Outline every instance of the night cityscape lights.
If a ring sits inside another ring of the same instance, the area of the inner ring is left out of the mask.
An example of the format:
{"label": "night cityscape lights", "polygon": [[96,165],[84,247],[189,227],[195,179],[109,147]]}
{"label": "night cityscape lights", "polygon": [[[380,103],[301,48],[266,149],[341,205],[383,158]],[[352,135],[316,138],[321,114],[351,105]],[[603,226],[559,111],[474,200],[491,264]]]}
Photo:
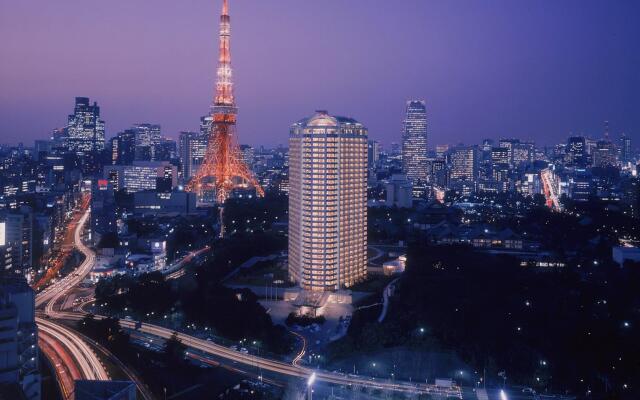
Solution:
{"label": "night cityscape lights", "polygon": [[[610,400],[640,399],[640,148],[638,144],[640,2],[573,2],[429,1],[374,2],[363,0],[310,2],[203,0],[182,2],[99,2],[31,0],[0,5],[0,88],[0,400],[301,400]],[[234,15],[234,66],[231,70],[231,10]]]}

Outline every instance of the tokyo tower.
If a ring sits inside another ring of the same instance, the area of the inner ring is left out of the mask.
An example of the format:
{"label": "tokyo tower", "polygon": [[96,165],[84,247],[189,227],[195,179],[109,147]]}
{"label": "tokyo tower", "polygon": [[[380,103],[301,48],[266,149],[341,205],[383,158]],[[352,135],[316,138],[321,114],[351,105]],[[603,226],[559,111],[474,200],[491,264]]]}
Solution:
{"label": "tokyo tower", "polygon": [[264,196],[264,192],[248,167],[242,159],[241,152],[235,138],[237,111],[233,91],[230,45],[230,20],[228,4],[228,0],[224,0],[220,19],[219,48],[219,55],[215,96],[211,110],[212,120],[207,148],[203,162],[197,172],[187,185],[186,191],[195,192],[200,199],[205,191],[215,191],[216,200],[220,207],[221,226],[222,224],[222,206],[234,188],[240,187],[253,186],[259,196]]}

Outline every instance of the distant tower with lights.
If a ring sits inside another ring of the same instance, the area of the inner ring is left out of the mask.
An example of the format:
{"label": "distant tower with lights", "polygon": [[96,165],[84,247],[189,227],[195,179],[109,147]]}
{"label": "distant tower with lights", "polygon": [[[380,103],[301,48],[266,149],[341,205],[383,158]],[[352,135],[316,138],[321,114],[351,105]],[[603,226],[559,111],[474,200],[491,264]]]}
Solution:
{"label": "distant tower with lights", "polygon": [[408,179],[414,184],[418,182],[426,182],[428,177],[429,167],[427,149],[427,127],[426,104],[424,100],[412,100],[407,102],[405,119],[403,124],[402,147],[402,153],[403,169],[406,174]]}
{"label": "distant tower with lights", "polygon": [[102,151],[105,146],[105,125],[104,121],[100,119],[100,108],[96,102],[90,104],[89,98],[83,97],[76,97],[75,102],[74,113],[68,116],[68,122],[65,131],[65,145],[68,151],[76,153],[80,155],[91,152]]}
{"label": "distant tower with lights", "polygon": [[291,127],[289,143],[290,186],[289,194],[289,274],[291,281],[298,284],[306,291],[315,292],[333,291],[351,286],[367,277],[367,130],[362,124],[351,118],[331,116],[325,111],[317,111],[315,115],[297,122]]}
{"label": "distant tower with lights", "polygon": [[214,191],[216,200],[220,206],[220,210],[234,188],[254,186],[258,195],[263,196],[264,192],[248,167],[242,160],[242,155],[235,138],[237,110],[233,90],[230,45],[230,36],[231,32],[228,0],[223,0],[222,13],[220,19],[219,48],[219,54],[215,95],[211,112],[211,121],[207,149],[202,164],[188,184],[186,190],[196,192],[201,199],[205,192]]}

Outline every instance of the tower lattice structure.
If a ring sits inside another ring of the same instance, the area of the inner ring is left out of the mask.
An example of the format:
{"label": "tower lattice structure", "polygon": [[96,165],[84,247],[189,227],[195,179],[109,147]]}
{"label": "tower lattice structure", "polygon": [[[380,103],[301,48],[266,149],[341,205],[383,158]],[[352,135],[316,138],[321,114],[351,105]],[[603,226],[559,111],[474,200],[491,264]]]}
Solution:
{"label": "tower lattice structure", "polygon": [[198,170],[186,187],[187,191],[196,192],[200,198],[204,191],[215,190],[217,203],[222,206],[234,188],[246,184],[255,187],[258,196],[263,196],[264,192],[254,176],[243,160],[239,146],[235,139],[237,112],[233,90],[230,45],[230,21],[228,0],[223,0],[223,6],[220,19],[219,52],[215,96],[211,110],[212,114],[212,121],[207,148],[203,162]]}

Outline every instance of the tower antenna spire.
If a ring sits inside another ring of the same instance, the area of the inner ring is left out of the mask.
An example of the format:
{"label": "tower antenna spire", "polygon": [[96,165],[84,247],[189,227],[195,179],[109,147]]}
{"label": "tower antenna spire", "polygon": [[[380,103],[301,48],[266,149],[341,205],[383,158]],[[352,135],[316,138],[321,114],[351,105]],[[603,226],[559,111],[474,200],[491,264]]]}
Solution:
{"label": "tower antenna spire", "polygon": [[222,11],[221,15],[224,16],[228,16],[229,14],[228,0],[223,0],[223,4]]}
{"label": "tower antenna spire", "polygon": [[211,127],[208,134],[208,144],[202,165],[187,185],[186,190],[197,193],[200,201],[207,192],[215,192],[215,198],[221,209],[233,189],[239,187],[254,187],[258,196],[263,196],[264,192],[248,167],[243,160],[240,149],[235,139],[237,111],[233,90],[230,44],[231,30],[231,23],[229,12],[228,0],[223,0],[220,22],[219,39],[219,53],[215,91],[211,112],[212,118]]}

